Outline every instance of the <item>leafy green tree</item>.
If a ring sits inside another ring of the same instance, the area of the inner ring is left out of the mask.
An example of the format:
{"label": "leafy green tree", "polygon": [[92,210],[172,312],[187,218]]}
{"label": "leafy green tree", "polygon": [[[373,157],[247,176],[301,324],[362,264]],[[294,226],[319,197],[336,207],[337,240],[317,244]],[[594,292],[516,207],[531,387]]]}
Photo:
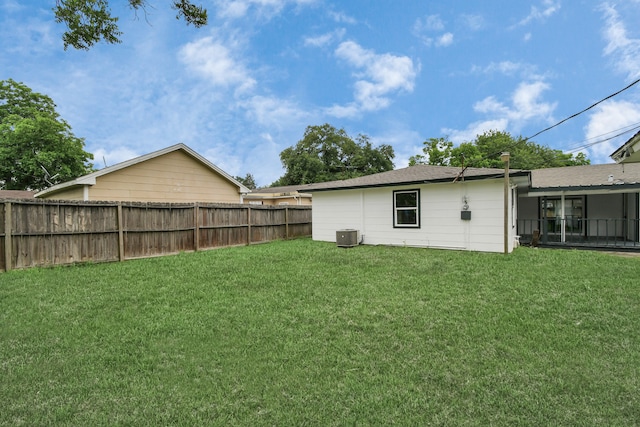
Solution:
{"label": "leafy green tree", "polygon": [[445,138],[431,138],[424,142],[423,154],[412,156],[409,160],[410,165],[421,164],[427,164],[447,166],[460,166],[501,168],[505,166],[500,159],[501,152],[510,152],[510,167],[516,169],[523,169],[528,170],[555,167],[586,165],[591,163],[582,152],[576,155],[564,153],[560,150],[539,145],[520,136],[515,138],[507,132],[499,131],[488,131],[476,137],[474,141],[462,143],[454,148],[452,142]]}
{"label": "leafy green tree", "polygon": [[280,157],[286,173],[272,185],[294,185],[345,179],[387,171],[393,169],[394,152],[392,146],[383,144],[377,147],[373,147],[368,136],[359,134],[355,141],[348,135],[344,129],[338,129],[328,124],[318,126],[307,126],[303,138],[297,144],[282,151]]}
{"label": "leafy green tree", "polygon": [[423,142],[425,146],[423,149],[424,155],[419,154],[409,157],[409,166],[420,164],[426,164],[442,166],[448,165],[451,157],[451,152],[453,148],[453,143],[445,138],[431,138]]}
{"label": "leafy green tree", "polygon": [[59,117],[52,99],[47,96],[34,92],[25,85],[9,79],[0,81],[0,189],[11,190],[40,190],[54,184],[72,179],[92,171],[92,166],[89,162],[93,155],[84,151],[84,139],[75,137],[71,131],[70,125]]}
{"label": "leafy green tree", "polygon": [[[65,50],[70,46],[79,49],[87,50],[101,40],[111,44],[120,43],[120,37],[122,33],[117,25],[118,17],[112,16],[108,0],[56,0],[56,5],[54,9],[56,22],[66,24],[67,30],[63,35],[64,46]],[[189,24],[199,27],[206,25],[208,20],[206,8],[194,4],[189,0],[171,0],[171,6],[176,12],[176,19],[183,19]],[[130,8],[136,11],[142,9],[146,14],[147,0],[128,0]]]}
{"label": "leafy green tree", "polygon": [[245,177],[235,176],[234,179],[242,184],[246,187],[251,190],[255,190],[257,187],[255,180],[252,174],[248,173],[247,173]]}

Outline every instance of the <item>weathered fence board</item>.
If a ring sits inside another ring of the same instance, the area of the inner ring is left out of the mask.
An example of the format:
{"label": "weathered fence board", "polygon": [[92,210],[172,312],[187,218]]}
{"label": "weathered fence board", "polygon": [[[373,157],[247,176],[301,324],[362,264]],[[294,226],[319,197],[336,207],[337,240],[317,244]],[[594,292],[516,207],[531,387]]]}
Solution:
{"label": "weathered fence board", "polygon": [[10,237],[7,237],[6,234],[10,229],[10,223],[5,223],[5,217],[6,219],[5,210],[11,205],[7,202],[5,203],[0,203],[0,267],[3,271],[7,271],[6,263],[6,259],[8,256],[5,251],[6,250],[5,246],[9,246],[10,242]]}
{"label": "weathered fence board", "polygon": [[247,227],[243,228],[214,228],[200,229],[200,248],[214,248],[228,246],[243,245],[247,244]]}
{"label": "weathered fence board", "polygon": [[311,208],[307,206],[270,206],[207,204],[197,203],[183,204],[90,202],[35,200],[4,200],[0,205],[0,270],[70,264],[80,262],[103,262],[164,255],[187,251],[250,244],[311,235]]}

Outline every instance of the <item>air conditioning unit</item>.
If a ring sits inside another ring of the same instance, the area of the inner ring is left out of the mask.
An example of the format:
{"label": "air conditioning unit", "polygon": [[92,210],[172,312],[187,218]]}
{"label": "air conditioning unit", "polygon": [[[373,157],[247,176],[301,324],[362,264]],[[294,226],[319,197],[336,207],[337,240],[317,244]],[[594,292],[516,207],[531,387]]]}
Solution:
{"label": "air conditioning unit", "polygon": [[344,230],[338,230],[336,233],[336,242],[338,247],[354,247],[358,245],[358,234],[359,234],[358,230],[352,229],[346,229]]}

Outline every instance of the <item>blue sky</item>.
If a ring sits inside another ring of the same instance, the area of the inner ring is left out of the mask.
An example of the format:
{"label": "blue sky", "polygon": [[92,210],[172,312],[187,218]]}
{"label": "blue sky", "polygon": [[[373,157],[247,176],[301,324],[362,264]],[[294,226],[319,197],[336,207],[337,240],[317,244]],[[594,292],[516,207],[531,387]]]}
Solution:
{"label": "blue sky", "polygon": [[[112,11],[120,17],[123,44],[100,44],[88,51],[63,50],[61,35],[65,28],[54,21],[52,9],[56,0],[0,0],[0,79],[11,78],[51,97],[76,136],[85,138],[86,150],[95,154],[95,166],[99,168],[181,142],[186,144],[232,175],[253,174],[260,186],[268,185],[283,174],[278,153],[300,140],[307,126],[328,123],[353,135],[367,134],[375,145],[388,143],[396,149],[395,168],[406,166],[410,156],[419,154],[426,138],[447,137],[456,143],[474,139],[476,134],[496,128],[527,137],[619,90],[640,77],[640,0],[610,1],[586,0],[450,0],[446,1],[390,0],[200,0],[209,12],[209,26],[197,29],[177,20],[168,0],[149,0],[148,13],[131,11],[124,0],[112,0]],[[592,145],[584,151],[594,164],[612,162],[608,156],[640,127],[640,84],[535,139],[536,143],[567,151],[631,130],[620,137]]]}

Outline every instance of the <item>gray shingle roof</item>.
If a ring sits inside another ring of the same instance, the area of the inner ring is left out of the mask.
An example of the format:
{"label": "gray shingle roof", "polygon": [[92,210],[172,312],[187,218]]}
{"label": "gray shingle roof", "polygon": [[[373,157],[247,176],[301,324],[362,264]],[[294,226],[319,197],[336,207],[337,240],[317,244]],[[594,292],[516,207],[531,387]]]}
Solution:
{"label": "gray shingle roof", "polygon": [[[351,179],[311,184],[297,189],[300,191],[308,192],[328,190],[369,187],[390,186],[431,182],[442,182],[453,181],[459,174],[463,168],[457,167],[451,167],[427,165],[417,165],[404,168]],[[504,169],[482,168],[467,168],[464,173],[464,179],[481,179],[498,178],[504,176]],[[511,170],[509,175],[515,175],[526,174],[527,172],[515,170]]]}
{"label": "gray shingle roof", "polygon": [[611,164],[591,165],[540,169],[531,171],[531,186],[533,190],[537,189],[570,188],[598,187],[628,185],[640,185],[640,163],[628,163],[626,164]]}
{"label": "gray shingle roof", "polygon": [[[628,163],[624,164],[605,164],[539,169],[531,171],[531,187],[532,191],[547,189],[570,189],[599,188],[627,186],[640,186],[640,163]],[[355,188],[389,186],[434,182],[452,182],[461,171],[461,167],[449,167],[426,165],[417,165],[409,167],[356,178],[297,186],[299,192],[308,192]],[[466,180],[498,178],[504,175],[504,169],[478,168],[466,168],[464,175]],[[529,171],[510,170],[510,176],[521,176],[528,175]]]}

